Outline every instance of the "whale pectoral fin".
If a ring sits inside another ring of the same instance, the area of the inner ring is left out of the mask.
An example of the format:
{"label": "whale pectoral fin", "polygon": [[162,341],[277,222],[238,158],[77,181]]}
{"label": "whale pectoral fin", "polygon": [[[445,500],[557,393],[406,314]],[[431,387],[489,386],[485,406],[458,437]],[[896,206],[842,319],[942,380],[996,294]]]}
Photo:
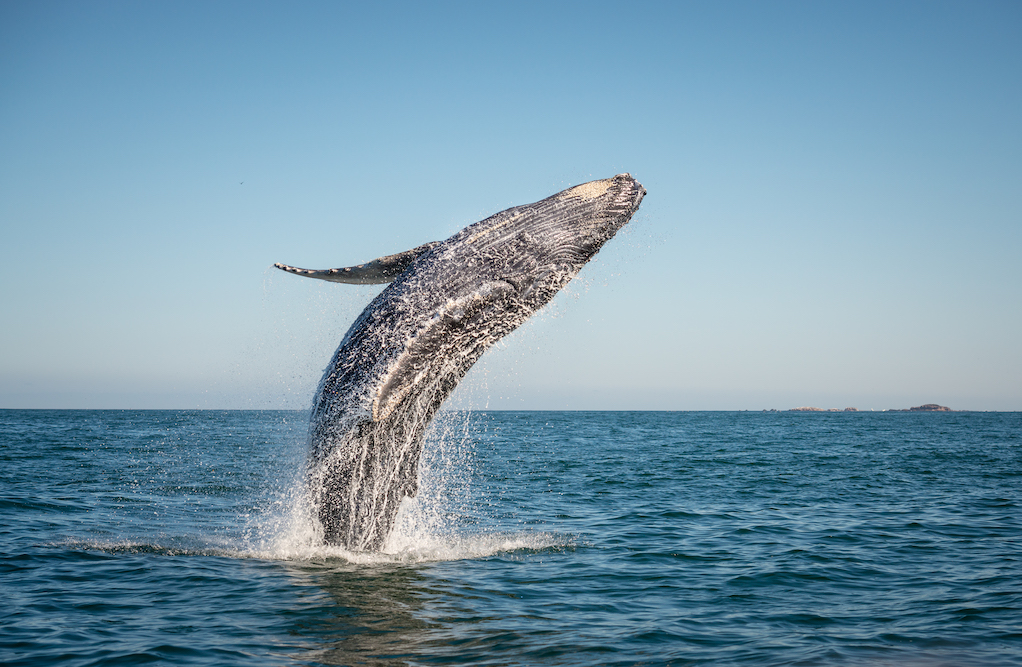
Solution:
{"label": "whale pectoral fin", "polygon": [[341,283],[354,284],[382,284],[391,282],[400,275],[420,256],[437,246],[440,242],[431,242],[404,252],[382,257],[366,263],[350,267],[319,270],[305,269],[278,263],[273,264],[277,268],[296,275]]}

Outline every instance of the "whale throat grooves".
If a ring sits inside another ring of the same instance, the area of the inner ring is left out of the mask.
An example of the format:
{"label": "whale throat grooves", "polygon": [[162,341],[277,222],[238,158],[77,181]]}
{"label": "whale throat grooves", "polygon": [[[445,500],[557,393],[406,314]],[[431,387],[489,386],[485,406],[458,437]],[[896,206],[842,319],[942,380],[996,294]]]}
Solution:
{"label": "whale throat grooves", "polygon": [[324,372],[314,402],[309,434],[308,482],[314,507],[326,543],[354,551],[377,551],[383,548],[394,524],[401,500],[417,493],[418,463],[427,427],[445,400],[483,353],[549,302],[635,213],[646,190],[627,173],[612,178],[582,184],[532,204],[511,208],[463,229],[449,239],[346,269],[306,270],[279,264],[275,266],[293,274],[341,282],[392,281],[354,321]]}

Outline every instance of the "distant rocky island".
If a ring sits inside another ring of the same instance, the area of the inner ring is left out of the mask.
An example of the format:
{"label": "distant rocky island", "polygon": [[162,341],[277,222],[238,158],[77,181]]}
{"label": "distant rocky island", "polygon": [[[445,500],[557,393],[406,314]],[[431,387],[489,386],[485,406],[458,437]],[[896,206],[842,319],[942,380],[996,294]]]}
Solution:
{"label": "distant rocky island", "polygon": [[[884,411],[893,412],[955,412],[951,408],[932,403],[925,404],[905,409],[890,409]],[[848,407],[843,409],[835,408],[824,409],[819,407],[804,406],[787,410],[790,412],[858,412],[858,409],[854,407]]]}
{"label": "distant rocky island", "polygon": [[892,409],[887,411],[896,412],[953,412],[952,408],[936,404],[930,403],[919,406],[913,407],[906,409]]}

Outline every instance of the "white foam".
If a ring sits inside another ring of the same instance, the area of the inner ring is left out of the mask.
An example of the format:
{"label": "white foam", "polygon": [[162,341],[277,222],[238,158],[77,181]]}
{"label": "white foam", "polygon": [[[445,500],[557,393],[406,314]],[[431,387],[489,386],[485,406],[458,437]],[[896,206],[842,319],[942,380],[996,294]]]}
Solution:
{"label": "white foam", "polygon": [[237,557],[259,558],[269,560],[298,561],[320,561],[330,559],[342,560],[354,564],[418,563],[487,558],[498,554],[525,551],[536,551],[574,546],[574,539],[569,536],[543,532],[524,532],[520,533],[502,533],[431,536],[421,537],[413,542],[400,537],[392,536],[383,552],[351,552],[342,548],[322,544],[288,545],[277,545],[266,550],[257,549],[236,553]]}
{"label": "white foam", "polygon": [[488,558],[500,554],[510,554],[573,547],[577,542],[574,537],[555,533],[526,531],[515,533],[485,533],[437,536],[419,536],[414,542],[403,536],[393,536],[383,552],[354,552],[310,540],[279,539],[257,545],[199,538],[168,538],[154,541],[125,539],[109,541],[103,540],[68,540],[58,545],[66,548],[108,552],[118,554],[137,554],[148,553],[166,556],[199,556],[293,562],[320,562],[330,560],[339,560],[352,564],[372,565],[377,564],[407,564]]}

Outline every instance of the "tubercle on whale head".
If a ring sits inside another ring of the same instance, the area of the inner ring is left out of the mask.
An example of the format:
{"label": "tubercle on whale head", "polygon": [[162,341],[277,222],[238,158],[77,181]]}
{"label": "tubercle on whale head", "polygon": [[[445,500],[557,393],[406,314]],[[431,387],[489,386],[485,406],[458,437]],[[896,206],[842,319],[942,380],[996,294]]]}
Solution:
{"label": "tubercle on whale head", "polygon": [[558,195],[566,200],[576,200],[587,214],[576,219],[576,229],[570,230],[573,237],[568,242],[575,246],[586,261],[590,258],[629,221],[640,205],[646,193],[645,188],[627,172],[608,179],[589,182],[564,191]]}
{"label": "tubercle on whale head", "polygon": [[619,229],[627,222],[639,207],[646,193],[645,189],[637,180],[627,173],[623,173],[606,180],[610,181],[606,195],[610,199],[606,204],[608,213],[616,218],[614,221]]}

